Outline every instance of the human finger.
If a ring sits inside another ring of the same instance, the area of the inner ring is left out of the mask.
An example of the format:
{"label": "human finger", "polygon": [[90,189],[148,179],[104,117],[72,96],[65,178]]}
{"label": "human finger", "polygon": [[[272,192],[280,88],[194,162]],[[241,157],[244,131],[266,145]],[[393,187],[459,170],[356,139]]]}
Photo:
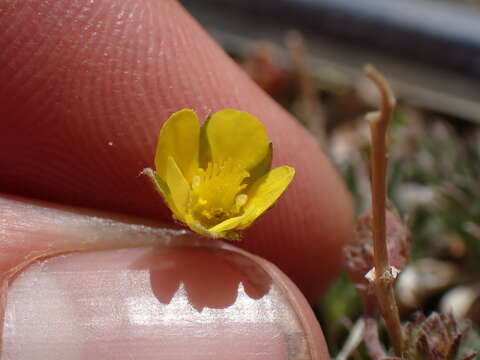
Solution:
{"label": "human finger", "polygon": [[296,176],[292,185],[274,208],[247,233],[241,246],[276,263],[313,299],[323,290],[339,268],[341,246],[350,238],[352,214],[350,200],[337,174],[313,138],[294,120],[248,79],[176,1],[136,0],[92,1],[59,0],[55,1],[22,0],[1,2],[0,107],[0,190],[33,198],[154,218],[171,218],[169,213],[145,177],[137,176],[143,168],[152,166],[156,140],[163,121],[173,112],[183,108],[193,108],[203,117],[219,109],[228,107],[248,111],[263,121],[274,144],[274,164],[287,164],[296,168]]}

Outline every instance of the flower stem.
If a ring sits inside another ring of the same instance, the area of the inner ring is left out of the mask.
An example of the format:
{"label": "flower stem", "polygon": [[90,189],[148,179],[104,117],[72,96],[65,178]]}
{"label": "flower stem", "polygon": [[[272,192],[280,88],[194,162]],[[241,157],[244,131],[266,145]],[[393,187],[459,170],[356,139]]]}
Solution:
{"label": "flower stem", "polygon": [[402,356],[403,338],[398,309],[393,288],[395,277],[389,262],[386,238],[386,222],[385,218],[386,204],[386,172],[387,160],[386,137],[389,123],[395,104],[395,99],[386,81],[378,71],[371,66],[365,66],[366,76],[371,79],[378,89],[381,96],[381,104],[380,111],[371,113],[366,116],[370,126],[371,140],[371,182],[373,217],[374,262],[375,268],[372,284],[375,292],[391,343],[397,356]]}

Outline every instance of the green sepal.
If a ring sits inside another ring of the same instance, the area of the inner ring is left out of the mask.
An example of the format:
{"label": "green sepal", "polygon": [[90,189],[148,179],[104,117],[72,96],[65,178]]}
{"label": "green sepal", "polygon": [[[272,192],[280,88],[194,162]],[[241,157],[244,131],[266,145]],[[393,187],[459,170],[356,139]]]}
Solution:
{"label": "green sepal", "polygon": [[247,183],[250,184],[254,183],[256,180],[263,176],[271,169],[273,156],[273,145],[270,141],[268,150],[266,155],[263,160],[262,160],[251,170],[249,171],[250,175],[247,179]]}

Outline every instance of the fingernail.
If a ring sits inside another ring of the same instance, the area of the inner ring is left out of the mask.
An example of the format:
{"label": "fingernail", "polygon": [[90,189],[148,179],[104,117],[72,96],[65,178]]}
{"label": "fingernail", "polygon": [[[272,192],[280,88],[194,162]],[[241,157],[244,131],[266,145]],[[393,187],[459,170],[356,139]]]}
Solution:
{"label": "fingernail", "polygon": [[33,264],[13,281],[8,292],[2,343],[3,347],[2,359],[47,359],[52,360],[79,359],[163,359],[168,360],[209,359],[249,360],[284,359],[328,359],[320,330],[306,302],[293,285],[272,265],[228,247],[169,246],[158,248],[145,248],[114,250],[71,254],[52,258]]}

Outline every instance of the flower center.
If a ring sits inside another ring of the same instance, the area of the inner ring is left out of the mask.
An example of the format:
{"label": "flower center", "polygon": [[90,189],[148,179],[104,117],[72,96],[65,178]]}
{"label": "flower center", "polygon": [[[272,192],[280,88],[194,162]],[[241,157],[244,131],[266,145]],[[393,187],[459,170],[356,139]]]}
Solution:
{"label": "flower center", "polygon": [[246,178],[249,177],[249,172],[231,160],[227,160],[222,163],[209,162],[206,169],[200,168],[192,181],[192,188],[189,206],[189,210],[193,217],[199,221],[204,227],[209,228],[229,218],[240,215],[243,207],[248,200],[248,196],[241,191],[248,185],[243,183]]}

